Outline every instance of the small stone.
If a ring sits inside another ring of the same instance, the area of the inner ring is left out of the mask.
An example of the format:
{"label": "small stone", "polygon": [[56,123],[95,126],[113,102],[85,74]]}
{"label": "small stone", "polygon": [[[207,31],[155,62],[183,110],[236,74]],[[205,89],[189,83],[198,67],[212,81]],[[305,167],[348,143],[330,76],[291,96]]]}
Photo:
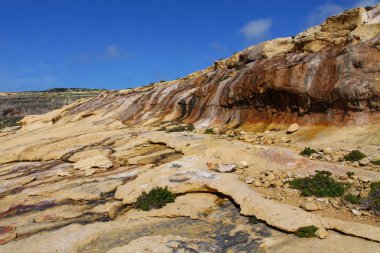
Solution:
{"label": "small stone", "polygon": [[220,129],[218,128],[213,128],[213,132],[216,134],[219,134],[220,133]]}
{"label": "small stone", "polygon": [[217,169],[217,165],[213,163],[209,162],[206,163],[206,164],[210,170],[216,170]]}
{"label": "small stone", "polygon": [[235,171],[237,166],[234,164],[224,164],[220,166],[216,169],[218,172],[225,173],[229,173]]}
{"label": "small stone", "polygon": [[361,212],[355,209],[352,209],[351,211],[354,215],[361,216]]}
{"label": "small stone", "polygon": [[370,162],[369,158],[366,157],[364,158],[359,161],[359,165],[362,166],[366,166],[370,164]]}
{"label": "small stone", "polygon": [[246,182],[244,183],[251,184],[254,182],[254,178],[250,177],[246,178],[245,179],[244,181]]}
{"label": "small stone", "polygon": [[299,206],[303,209],[307,211],[315,211],[319,210],[318,206],[316,204],[312,202],[307,201],[303,203]]}
{"label": "small stone", "polygon": [[328,233],[325,228],[320,228],[315,232],[315,236],[318,238],[323,239],[327,237],[328,235]]}
{"label": "small stone", "polygon": [[296,123],[294,123],[290,125],[286,132],[288,134],[290,134],[299,130],[299,125]]}
{"label": "small stone", "polygon": [[333,153],[333,149],[329,147],[324,149],[323,148],[323,152],[325,155],[329,155]]}
{"label": "small stone", "polygon": [[270,187],[270,182],[269,181],[265,181],[263,185],[263,187],[268,187],[266,188]]}
{"label": "small stone", "polygon": [[347,178],[349,177],[345,174],[341,175],[338,177],[343,180],[349,179]]}
{"label": "small stone", "polygon": [[70,172],[60,170],[57,172],[57,175],[63,177],[72,175],[69,173]]}
{"label": "small stone", "polygon": [[245,161],[241,161],[240,164],[241,164],[243,168],[247,168],[248,167],[248,163]]}
{"label": "small stone", "polygon": [[268,173],[268,175],[266,175],[266,179],[269,181],[272,181],[276,179],[276,176],[272,173]]}
{"label": "small stone", "polygon": [[353,164],[354,167],[359,167],[359,162],[357,161],[356,160]]}
{"label": "small stone", "polygon": [[367,177],[363,176],[359,176],[358,179],[358,180],[362,182],[367,183],[370,181]]}
{"label": "small stone", "polygon": [[262,187],[262,183],[260,181],[256,180],[253,182],[253,186],[258,187]]}
{"label": "small stone", "polygon": [[275,187],[281,187],[283,184],[281,180],[274,180],[276,181],[272,181],[270,184],[270,186]]}

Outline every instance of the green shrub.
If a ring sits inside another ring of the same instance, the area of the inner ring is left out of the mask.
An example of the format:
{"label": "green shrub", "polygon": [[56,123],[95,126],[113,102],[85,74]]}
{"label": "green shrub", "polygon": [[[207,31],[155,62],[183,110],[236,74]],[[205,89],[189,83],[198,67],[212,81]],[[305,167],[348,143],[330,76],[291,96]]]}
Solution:
{"label": "green shrub", "polygon": [[300,155],[304,156],[308,156],[307,157],[314,153],[318,153],[317,152],[316,150],[309,147],[305,147],[300,153]]}
{"label": "green shrub", "polygon": [[219,83],[229,78],[227,77],[222,77],[218,79],[217,82],[218,83]]}
{"label": "green shrub", "polygon": [[348,154],[345,157],[344,155],[344,160],[353,162],[358,161],[366,157],[366,155],[360,151],[358,150],[354,150],[352,151]]}
{"label": "green shrub", "polygon": [[308,238],[315,237],[315,234],[318,229],[318,228],[312,225],[313,226],[302,227],[298,229],[297,230],[295,233],[296,236],[300,238]]}
{"label": "green shrub", "polygon": [[256,224],[260,223],[260,222],[257,218],[257,217],[253,215],[254,216],[249,217],[249,223],[253,225]]}
{"label": "green shrub", "polygon": [[214,130],[211,128],[207,128],[204,132],[204,134],[214,134]]}
{"label": "green shrub", "polygon": [[380,165],[380,159],[374,159],[376,160],[371,160],[371,163],[375,165]]}
{"label": "green shrub", "polygon": [[175,201],[175,197],[172,193],[172,192],[167,189],[167,187],[163,188],[159,187],[157,187],[153,189],[148,193],[143,192],[138,198],[136,202],[135,207],[144,211],[148,211],[152,209],[158,209],[163,207],[168,203],[172,203]]}
{"label": "green shrub", "polygon": [[380,215],[380,181],[376,181],[378,182],[372,182],[370,185],[370,192],[366,198],[362,201],[362,207],[371,211],[375,214],[378,215]]}
{"label": "green shrub", "polygon": [[348,177],[353,177],[355,174],[355,172],[348,171],[346,174]]}
{"label": "green shrub", "polygon": [[347,188],[348,185],[343,183],[337,182],[331,177],[331,173],[327,171],[318,171],[314,176],[310,176],[305,178],[298,178],[288,182],[292,188],[300,190],[302,195],[305,196],[330,197],[335,197],[342,196]]}
{"label": "green shrub", "polygon": [[6,127],[19,126],[18,121],[22,119],[22,117],[11,117],[9,118],[4,118],[0,119],[0,130]]}
{"label": "green shrub", "polygon": [[193,124],[189,124],[187,127],[186,131],[193,132],[195,130],[195,126]]}
{"label": "green shrub", "polygon": [[344,196],[344,200],[350,203],[355,204],[359,204],[360,202],[360,196],[352,194],[348,194]]}

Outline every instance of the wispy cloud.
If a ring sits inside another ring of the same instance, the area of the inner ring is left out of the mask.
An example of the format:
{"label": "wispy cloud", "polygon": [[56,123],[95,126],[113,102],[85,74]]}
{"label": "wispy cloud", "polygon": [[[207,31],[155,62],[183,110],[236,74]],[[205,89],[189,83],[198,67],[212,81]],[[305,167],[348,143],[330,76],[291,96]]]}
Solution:
{"label": "wispy cloud", "polygon": [[325,21],[326,18],[340,13],[347,9],[358,7],[372,6],[377,4],[379,2],[375,0],[360,0],[350,5],[343,5],[334,3],[330,1],[325,3],[324,4],[319,6],[309,14],[307,20],[307,24],[308,26],[312,26],[320,24]]}
{"label": "wispy cloud", "polygon": [[128,51],[121,49],[118,45],[114,44],[110,45],[111,46],[106,47],[103,53],[103,57],[107,59],[113,60],[114,59],[127,58],[131,55],[130,54]]}
{"label": "wispy cloud", "polygon": [[90,64],[95,62],[110,61],[122,60],[130,58],[132,55],[130,52],[122,48],[116,44],[111,44],[96,52],[85,52],[71,58],[72,59],[81,63],[86,64]]}
{"label": "wispy cloud", "polygon": [[271,17],[266,19],[262,19],[254,20],[250,21],[243,26],[240,30],[240,33],[248,39],[251,40],[259,39],[264,37],[268,35],[271,27],[272,25],[272,21]]}

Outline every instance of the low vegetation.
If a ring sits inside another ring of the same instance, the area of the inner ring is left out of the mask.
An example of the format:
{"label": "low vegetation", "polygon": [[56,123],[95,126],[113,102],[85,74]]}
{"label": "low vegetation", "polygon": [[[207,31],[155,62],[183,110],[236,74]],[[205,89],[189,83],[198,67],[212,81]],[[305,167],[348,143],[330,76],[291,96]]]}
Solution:
{"label": "low vegetation", "polygon": [[308,226],[306,227],[302,227],[298,229],[297,230],[295,233],[296,236],[300,238],[308,238],[315,237],[315,234],[318,229],[317,227],[313,226]]}
{"label": "low vegetation", "polygon": [[371,211],[375,214],[378,215],[380,215],[380,181],[376,181],[378,182],[372,182],[370,185],[370,192],[366,198],[362,200],[362,207]]}
{"label": "low vegetation", "polygon": [[344,200],[350,203],[355,204],[355,205],[360,204],[361,198],[360,200],[360,196],[356,195],[349,193],[351,194],[348,194],[344,196]]}
{"label": "low vegetation", "polygon": [[168,133],[175,132],[182,132],[187,131],[191,132],[195,130],[195,129],[194,125],[190,124],[187,126],[177,126],[167,130],[166,132]]}
{"label": "low vegetation", "polygon": [[22,117],[11,117],[9,118],[4,118],[0,119],[0,130],[7,127],[18,126],[18,121],[22,119]]}
{"label": "low vegetation", "polygon": [[355,175],[355,172],[349,171],[346,173],[347,176],[351,178],[352,177]]}
{"label": "low vegetation", "polygon": [[303,178],[297,178],[288,182],[292,188],[300,190],[302,195],[305,196],[330,197],[337,197],[342,196],[348,187],[348,185],[340,182],[335,181],[331,176],[331,173],[327,171],[317,171],[315,175]]}
{"label": "low vegetation", "polygon": [[300,155],[308,157],[309,156],[313,154],[313,153],[317,153],[317,152],[316,150],[309,147],[305,147],[300,153]]}
{"label": "low vegetation", "polygon": [[167,189],[167,187],[163,188],[161,187],[157,187],[153,189],[148,193],[143,192],[138,198],[136,202],[135,207],[144,211],[148,211],[154,209],[158,209],[163,207],[167,204],[169,203],[173,203],[175,201],[175,197],[172,193],[172,192]]}
{"label": "low vegetation", "polygon": [[215,134],[214,130],[211,128],[207,128],[204,132],[204,134]]}
{"label": "low vegetation", "polygon": [[380,159],[374,159],[376,160],[371,160],[370,162],[375,165],[380,165]]}
{"label": "low vegetation", "polygon": [[352,150],[351,152],[344,156],[344,160],[353,162],[358,161],[368,156],[365,155],[365,154],[358,150]]}
{"label": "low vegetation", "polygon": [[260,223],[260,222],[257,218],[256,216],[252,216],[250,217],[249,218],[249,223],[253,225],[256,224]]}

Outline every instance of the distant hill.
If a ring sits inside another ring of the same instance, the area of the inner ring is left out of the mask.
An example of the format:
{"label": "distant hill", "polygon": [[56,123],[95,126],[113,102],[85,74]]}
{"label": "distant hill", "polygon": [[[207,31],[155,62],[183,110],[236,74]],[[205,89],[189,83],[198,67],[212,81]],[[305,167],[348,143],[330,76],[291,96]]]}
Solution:
{"label": "distant hill", "polygon": [[41,114],[60,108],[65,105],[69,104],[79,99],[92,97],[97,95],[103,91],[105,91],[101,89],[70,88],[54,88],[44,91],[14,92],[0,92],[0,129],[7,126],[11,126],[16,124],[16,122],[26,115]]}

